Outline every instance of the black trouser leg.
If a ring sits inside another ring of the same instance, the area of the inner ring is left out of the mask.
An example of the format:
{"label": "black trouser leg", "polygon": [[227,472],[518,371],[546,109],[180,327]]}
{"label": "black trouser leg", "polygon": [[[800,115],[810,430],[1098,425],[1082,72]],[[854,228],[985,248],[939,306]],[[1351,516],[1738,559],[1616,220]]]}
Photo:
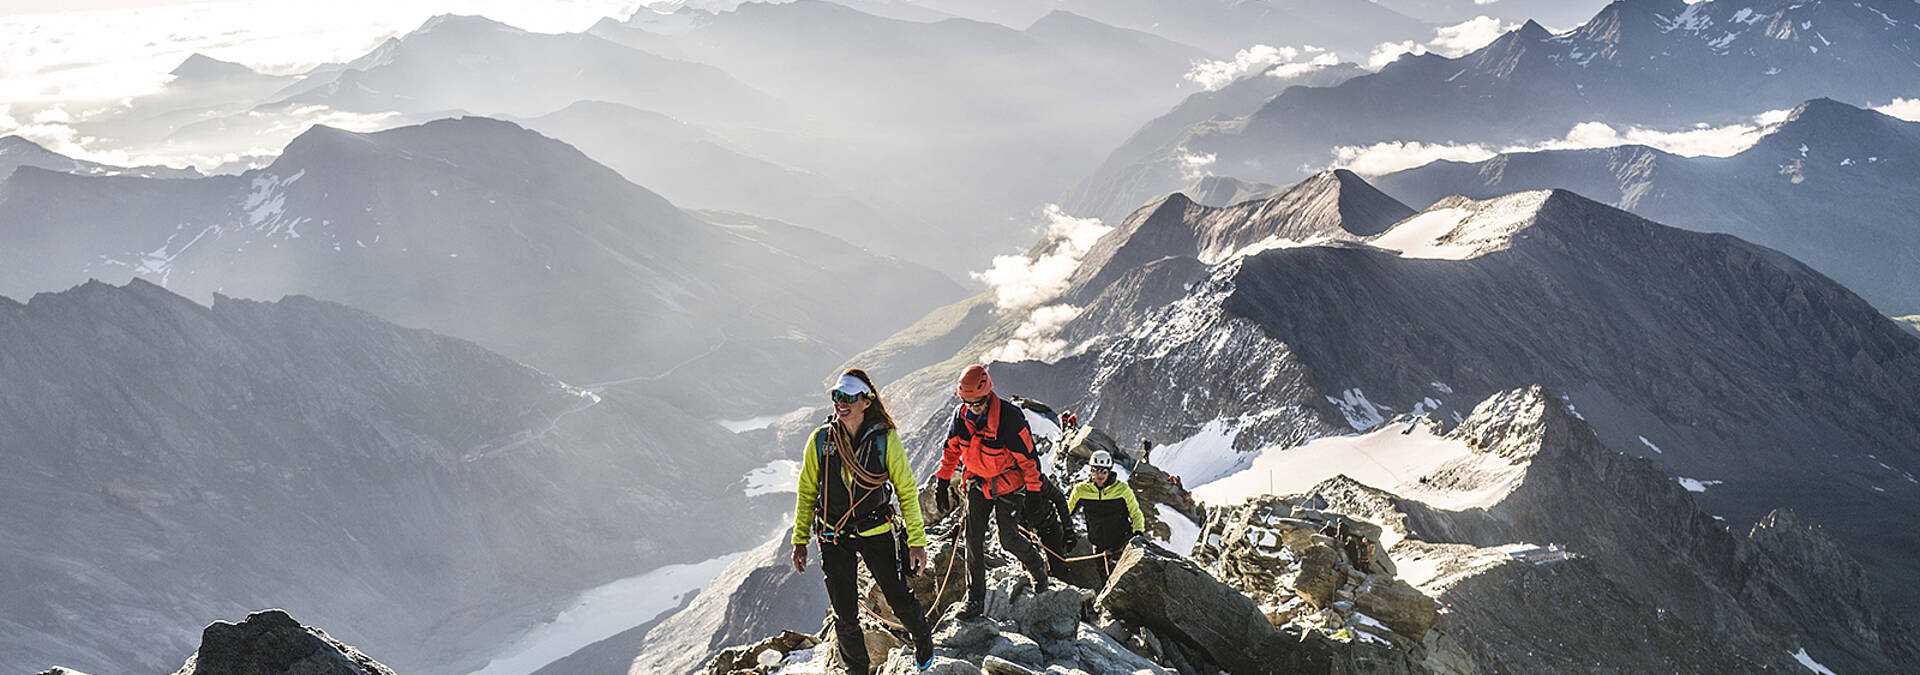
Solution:
{"label": "black trouser leg", "polygon": [[859,539],[860,551],[870,575],[874,578],[889,606],[904,628],[917,640],[931,637],[922,606],[905,582],[899,570],[892,532],[887,534]]}
{"label": "black trouser leg", "polygon": [[855,548],[856,538],[843,544],[821,544],[821,565],[831,606],[834,614],[834,626],[839,652],[850,673],[864,675],[871,669],[864,638],[864,633],[860,626],[857,567],[859,555]]}
{"label": "black trouser leg", "polygon": [[964,533],[968,559],[968,600],[975,602],[983,602],[985,595],[985,560],[984,556],[985,532],[992,513],[992,502],[973,489],[964,490],[967,500],[967,507]]}
{"label": "black trouser leg", "polygon": [[1025,497],[1025,493],[1001,494],[993,500],[993,508],[998,528],[999,541],[1004,549],[1013,555],[1025,568],[1037,585],[1047,574],[1047,562],[1043,555],[1019,530]]}

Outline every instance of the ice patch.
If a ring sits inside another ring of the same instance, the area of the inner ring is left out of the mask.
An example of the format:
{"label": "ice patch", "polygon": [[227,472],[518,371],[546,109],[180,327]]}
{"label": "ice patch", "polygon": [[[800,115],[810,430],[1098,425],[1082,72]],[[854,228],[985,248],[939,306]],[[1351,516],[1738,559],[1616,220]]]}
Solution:
{"label": "ice patch", "polygon": [[1661,449],[1656,445],[1643,436],[1639,436],[1638,439],[1651,450],[1656,453],[1662,453]]}
{"label": "ice patch", "polygon": [[1170,535],[1167,541],[1167,548],[1183,556],[1190,556],[1193,548],[1197,543],[1200,532],[1200,527],[1178,511],[1165,504],[1156,504],[1158,519],[1169,526]]}
{"label": "ice patch", "polygon": [[1801,647],[1795,653],[1788,654],[1804,667],[1813,672],[1822,675],[1838,675],[1828,668],[1812,659],[1805,649]]}
{"label": "ice patch", "polygon": [[1529,222],[1551,192],[1541,190],[1518,193],[1490,200],[1469,202],[1463,205],[1432,209],[1401,222],[1368,242],[1377,247],[1398,251],[1402,257],[1411,258],[1464,260],[1496,249]]}
{"label": "ice patch", "polygon": [[786,492],[796,492],[801,463],[795,460],[779,459],[746,473],[745,495],[749,497]]}
{"label": "ice patch", "polygon": [[1255,454],[1239,452],[1232,445],[1244,421],[1237,419],[1217,419],[1208,422],[1192,436],[1181,441],[1155,446],[1153,464],[1169,474],[1179,476],[1188,488],[1205,484],[1242,470],[1254,462]]}
{"label": "ice patch", "polygon": [[642,624],[677,606],[680,598],[703,588],[743,552],[724,555],[698,563],[671,565],[583,592],[570,608],[563,611],[550,622],[538,625],[503,649],[484,666],[470,675],[526,675],[590,645]]}
{"label": "ice patch", "polygon": [[[1202,483],[1187,481],[1195,498],[1210,504],[1234,504],[1258,495],[1299,493],[1337,475],[1421,501],[1440,509],[1461,509],[1494,505],[1510,491],[1524,468],[1498,456],[1475,452],[1463,441],[1436,434],[1427,425],[1395,425],[1365,434],[1322,438],[1293,448],[1272,447],[1261,450],[1245,469]],[[1440,488],[1418,480],[1443,468],[1456,476],[1471,476],[1473,480],[1459,480]]]}
{"label": "ice patch", "polygon": [[1377,406],[1369,401],[1360,389],[1352,388],[1343,392],[1340,398],[1327,397],[1328,401],[1340,409],[1352,428],[1363,431],[1378,425],[1385,421],[1385,417],[1380,411],[1385,406]]}
{"label": "ice patch", "polygon": [[1675,479],[1686,491],[1697,493],[1704,493],[1709,486],[1723,484],[1723,481],[1715,480],[1702,480],[1676,476]]}
{"label": "ice patch", "polygon": [[1430,386],[1439,391],[1445,394],[1453,394],[1454,390],[1448,385],[1441,382],[1436,381],[1430,383]]}

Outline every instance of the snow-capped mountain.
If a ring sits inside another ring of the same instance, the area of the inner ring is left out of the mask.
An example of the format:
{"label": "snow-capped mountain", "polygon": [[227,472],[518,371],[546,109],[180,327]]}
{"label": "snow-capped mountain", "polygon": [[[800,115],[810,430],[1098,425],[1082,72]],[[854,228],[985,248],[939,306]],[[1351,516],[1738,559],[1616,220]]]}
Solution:
{"label": "snow-capped mountain", "polygon": [[1591,122],[1680,130],[1700,123],[1733,124],[1765,111],[1791,108],[1810,98],[1829,97],[1855,104],[1882,103],[1920,90],[1920,5],[1899,0],[1844,2],[1618,0],[1574,30],[1556,35],[1532,21],[1474,52],[1452,59],[1433,54],[1403,57],[1375,74],[1353,78],[1336,86],[1285,91],[1242,121],[1194,128],[1184,144],[1140,163],[1165,165],[1160,169],[1109,165],[1084,181],[1067,207],[1079,214],[1114,214],[1185,184],[1177,170],[1184,156],[1213,156],[1209,171],[1255,181],[1282,183],[1334,160],[1331,148],[1397,141],[1506,145],[1562,138],[1578,123]]}
{"label": "snow-capped mountain", "polygon": [[682,414],[672,402],[625,391],[589,393],[465,341],[387,323],[363,312],[297,295],[269,303],[218,297],[208,308],[138,278],[122,288],[95,282],[21,303],[0,297],[0,375],[9,385],[0,403],[0,528],[8,538],[0,558],[9,580],[0,596],[0,668],[28,673],[58,662],[90,672],[170,672],[193,650],[201,625],[263,607],[283,607],[332,626],[335,635],[368,648],[401,671],[458,675],[472,671],[574,593],[662,565],[728,553],[733,543],[706,536],[717,529],[774,527],[776,506],[741,497],[742,477],[766,460],[762,451],[718,426]]}
{"label": "snow-capped mountain", "polygon": [[[583,385],[616,382],[666,388],[688,409],[734,420],[789,407],[790,396],[813,392],[824,366],[906,324],[914,314],[961,294],[954,284],[931,270],[862,252],[846,242],[779,222],[687,213],[566,145],[506,122],[463,117],[365,135],[317,127],[295,140],[270,167],[241,175],[170,181],[79,177],[21,168],[0,194],[0,232],[6,233],[0,292],[22,295],[87,280],[144,277],[198,299],[217,292],[255,297],[308,294],[468,339]],[[848,284],[873,289],[870,303],[837,303],[822,291]]]}
{"label": "snow-capped mountain", "polygon": [[51,151],[34,142],[16,135],[0,136],[0,182],[4,181],[19,167],[28,166],[51,171],[90,176],[134,176],[150,178],[191,178],[200,177],[200,173],[193,168],[179,169],[163,166],[123,167],[76,159]]}
{"label": "snow-capped mountain", "polygon": [[442,15],[432,18],[411,34],[392,40],[336,72],[308,78],[284,93],[280,100],[297,104],[322,104],[337,110],[368,113],[468,111],[485,114],[539,115],[554,111],[580,100],[601,100],[621,103],[690,120],[729,123],[758,123],[782,117],[782,104],[711,66],[664,58],[589,35],[533,33],[477,16]]}
{"label": "snow-capped mountain", "polygon": [[1750,149],[1728,158],[1684,157],[1642,146],[1503,154],[1479,163],[1441,162],[1377,178],[1374,184],[1412,204],[1426,204],[1455,193],[1480,198],[1521,190],[1564,187],[1658,221],[1691,230],[1728,233],[1790,254],[1847,286],[1893,316],[1920,312],[1920,234],[1912,225],[1920,221],[1920,205],[1910,187],[1920,183],[1920,125],[1823,98],[1801,105]]}
{"label": "snow-capped mountain", "polygon": [[[1564,191],[1521,192],[1488,200],[1448,199],[1395,223],[1408,210],[1349,175],[1324,174],[1278,198],[1223,209],[1199,206],[1177,194],[1142,209],[1095,245],[1053,305],[1072,317],[1047,335],[1020,334],[1035,318],[1025,313],[1000,314],[952,357],[920,360],[921,371],[899,378],[919,399],[894,404],[922,425],[909,447],[928,447],[951,400],[949,382],[963,364],[990,358],[1012,339],[1054,343],[1045,359],[995,364],[995,382],[1076,411],[1119,438],[1160,440],[1156,463],[1200,486],[1251,456],[1203,450],[1286,447],[1411,413],[1453,424],[1476,402],[1505,388],[1542,384],[1565,394],[1611,449],[1651,458],[1662,471],[1699,480],[1706,510],[1744,524],[1783,506],[1824,525],[1858,557],[1899,606],[1912,606],[1910,549],[1917,543],[1898,516],[1920,504],[1919,459],[1909,441],[1920,431],[1911,379],[1920,373],[1920,342],[1843,287],[1780,253],[1727,236],[1674,230]],[[1294,213],[1279,204],[1355,204]]]}

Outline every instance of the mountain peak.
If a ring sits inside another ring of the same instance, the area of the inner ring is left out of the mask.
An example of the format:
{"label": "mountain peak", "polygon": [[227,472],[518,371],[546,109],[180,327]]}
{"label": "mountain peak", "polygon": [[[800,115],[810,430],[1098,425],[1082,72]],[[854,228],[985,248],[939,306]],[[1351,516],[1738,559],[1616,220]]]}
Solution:
{"label": "mountain peak", "polygon": [[1551,31],[1532,19],[1528,19],[1516,32],[1523,39],[1541,40],[1553,36]]}
{"label": "mountain peak", "polygon": [[1920,146],[1920,126],[1873,110],[1861,108],[1827,98],[1808,100],[1795,107],[1785,120],[1773,126],[1748,152],[1756,152],[1767,161],[1777,161],[1782,157],[1804,159],[1820,156],[1838,162],[1845,157],[1863,163],[1867,157],[1905,152]]}
{"label": "mountain peak", "polygon": [[180,79],[218,79],[237,76],[249,76],[258,75],[258,72],[242,64],[220,60],[196,52],[181,62],[170,74]]}
{"label": "mountain peak", "polygon": [[491,33],[523,33],[528,32],[484,16],[453,14],[438,14],[428,19],[407,37],[429,34],[470,36]]}

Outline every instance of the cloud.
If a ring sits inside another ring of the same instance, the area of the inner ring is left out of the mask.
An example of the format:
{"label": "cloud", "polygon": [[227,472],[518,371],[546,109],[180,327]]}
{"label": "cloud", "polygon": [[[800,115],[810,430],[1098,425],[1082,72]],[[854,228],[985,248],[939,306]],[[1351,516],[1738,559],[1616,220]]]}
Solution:
{"label": "cloud", "polygon": [[0,103],[0,133],[6,133],[19,126],[19,122],[11,115],[11,106]]}
{"label": "cloud", "polygon": [[1429,144],[1417,141],[1389,141],[1366,146],[1341,146],[1333,149],[1335,164],[1365,176],[1381,175],[1419,166],[1441,160],[1476,162],[1491,158],[1496,153],[1480,145]]}
{"label": "cloud", "polygon": [[1034,360],[1052,361],[1066,351],[1067,341],[1054,337],[1068,323],[1080,314],[1081,308],[1064,304],[1037,307],[1015,331],[1014,337],[1004,344],[988,351],[982,357],[982,362]]}
{"label": "cloud", "polygon": [[1369,56],[1367,65],[1370,69],[1379,70],[1404,55],[1434,53],[1451,58],[1460,56],[1482,48],[1507,32],[1517,29],[1520,24],[1506,23],[1488,16],[1479,16],[1458,24],[1435,28],[1435,38],[1423,43],[1412,40],[1380,43]]}
{"label": "cloud", "polygon": [[1049,222],[1043,252],[1036,256],[1020,255],[997,255],[987,270],[971,274],[974,278],[986,283],[995,297],[996,306],[1003,311],[1014,312],[1037,308],[1053,299],[1066,289],[1068,280],[1083,258],[1099,238],[1113,229],[1096,218],[1077,218],[1067,215],[1058,205],[1047,204],[1042,211]]}
{"label": "cloud", "polygon": [[1920,122],[1920,99],[1895,98],[1892,102],[1882,106],[1874,107],[1873,110],[1907,121]]}
{"label": "cloud", "polygon": [[1051,360],[1061,354],[1068,345],[1053,336],[1079,314],[1081,308],[1064,304],[1050,304],[1067,286],[1070,277],[1097,241],[1113,229],[1096,218],[1076,218],[1068,215],[1055,204],[1047,204],[1042,211],[1049,222],[1040,255],[998,255],[989,270],[972,274],[974,278],[987,283],[995,298],[996,307],[1005,312],[1029,312],[1010,340],[982,355],[985,361]]}
{"label": "cloud", "polygon": [[[1278,66],[1270,75],[1277,77],[1288,77],[1309,72],[1338,62],[1337,57],[1324,49],[1310,45],[1297,48],[1289,46],[1276,47],[1262,43],[1238,51],[1232,60],[1209,60],[1195,61],[1191,70],[1185,75],[1185,79],[1195,82],[1208,90],[1217,90],[1246,75]],[[1310,57],[1304,61],[1299,60],[1303,56]]]}
{"label": "cloud", "polygon": [[1217,153],[1198,154],[1184,148],[1180,148],[1174,158],[1180,166],[1184,178],[1189,181],[1196,180],[1208,174],[1207,168],[1217,160]]}
{"label": "cloud", "polygon": [[[1601,122],[1584,122],[1574,125],[1564,137],[1533,144],[1518,144],[1495,148],[1480,144],[1427,143],[1418,141],[1389,141],[1366,146],[1341,146],[1333,149],[1334,164],[1366,176],[1375,176],[1420,166],[1439,160],[1478,162],[1502,153],[1601,148],[1629,145],[1642,145],[1685,156],[1731,156],[1752,147],[1766,132],[1769,125],[1785,119],[1790,110],[1772,110],[1754,116],[1752,122],[1713,127],[1702,124],[1681,131],[1665,131],[1640,127],[1617,128]],[[1920,105],[1913,105],[1916,113],[1920,113]]]}
{"label": "cloud", "polygon": [[1500,0],[1473,0],[1473,4],[1477,6],[1481,6],[1490,5],[1495,3]]}

